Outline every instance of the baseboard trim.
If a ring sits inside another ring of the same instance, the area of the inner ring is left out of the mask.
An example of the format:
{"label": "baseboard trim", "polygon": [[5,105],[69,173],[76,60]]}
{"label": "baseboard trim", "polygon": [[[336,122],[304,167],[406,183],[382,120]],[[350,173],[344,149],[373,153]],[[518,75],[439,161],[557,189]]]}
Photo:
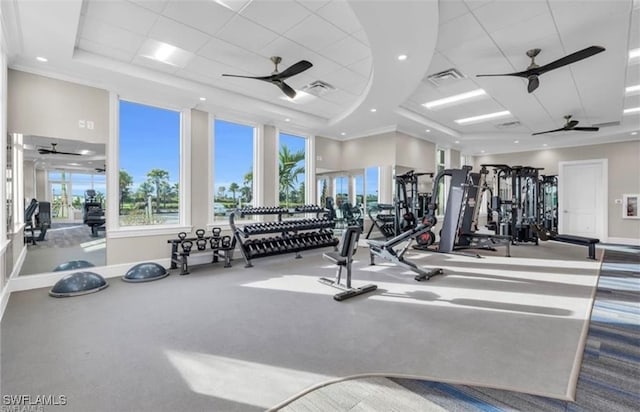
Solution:
{"label": "baseboard trim", "polygon": [[[60,279],[66,275],[78,271],[78,270],[73,271],[54,272],[31,275],[25,275],[10,279],[9,286],[11,292],[18,291],[22,291],[35,289],[52,286]],[[154,262],[168,268],[170,264],[170,258],[165,258],[161,259],[155,259],[97,267],[93,267],[85,269],[98,274],[106,278],[114,278],[123,276],[130,268],[136,264],[146,262]]]}
{"label": "baseboard trim", "polygon": [[636,238],[630,238],[612,237],[608,237],[607,243],[618,244],[630,245],[635,246],[640,246],[640,239]]}
{"label": "baseboard trim", "polygon": [[5,310],[9,300],[12,289],[11,288],[11,280],[18,277],[18,273],[19,274],[26,257],[27,250],[27,246],[25,245],[17,259],[10,276],[9,275],[9,280],[3,289],[0,295],[0,321],[2,320]]}

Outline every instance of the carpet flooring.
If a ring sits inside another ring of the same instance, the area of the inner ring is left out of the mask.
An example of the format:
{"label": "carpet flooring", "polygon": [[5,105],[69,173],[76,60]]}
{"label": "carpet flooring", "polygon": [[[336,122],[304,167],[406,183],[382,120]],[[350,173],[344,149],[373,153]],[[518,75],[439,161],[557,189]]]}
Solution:
{"label": "carpet flooring", "polygon": [[[546,411],[553,412],[576,411],[636,411],[640,409],[640,248],[605,246],[604,259],[599,280],[583,359],[577,384],[575,402],[571,402],[503,390],[459,385],[431,381],[404,379],[387,379],[406,390],[396,389],[371,411],[393,410],[397,406],[402,405],[400,410],[411,411],[429,410],[417,400],[417,396],[444,410],[466,412],[489,411]],[[330,410],[335,411],[352,411],[353,405],[365,404],[370,394],[362,393],[360,379],[330,385],[309,393],[290,403],[280,410],[288,412],[298,412]],[[351,404],[336,402],[345,398],[345,393],[351,394]],[[376,382],[384,389],[387,382],[383,379]]]}
{"label": "carpet flooring", "polygon": [[49,298],[45,289],[17,292],[11,295],[1,326],[1,381],[3,394],[38,394],[65,395],[69,401],[65,407],[48,407],[46,411],[161,411],[178,410],[249,411],[264,410],[320,382],[354,374],[375,373],[511,389],[563,398],[571,389],[572,375],[576,369],[576,354],[583,352],[580,338],[588,318],[600,263],[586,260],[583,248],[552,244],[512,249],[512,258],[503,257],[501,252],[483,259],[431,253],[415,253],[411,256],[421,267],[441,266],[446,273],[421,283],[413,281],[413,273],[384,262],[369,267],[367,251],[360,249],[354,269],[354,283],[377,283],[378,291],[339,304],[330,297],[337,291],[316,281],[321,276],[331,276],[335,268],[321,259],[321,252],[306,254],[301,261],[290,255],[256,260],[252,269],[245,269],[239,259],[231,269],[208,265],[193,267],[190,276],[173,275],[156,282],[131,284],[110,278],[110,287],[98,293],[69,299]]}

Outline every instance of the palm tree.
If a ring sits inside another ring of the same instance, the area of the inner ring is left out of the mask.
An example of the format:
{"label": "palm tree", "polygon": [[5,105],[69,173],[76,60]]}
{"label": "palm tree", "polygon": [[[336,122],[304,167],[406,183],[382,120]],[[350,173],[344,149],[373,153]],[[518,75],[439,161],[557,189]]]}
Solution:
{"label": "palm tree", "polygon": [[156,194],[156,214],[159,210],[161,196],[162,184],[167,182],[169,178],[169,174],[168,171],[160,169],[153,169],[147,173],[148,180],[154,185]]}
{"label": "palm tree", "polygon": [[233,192],[232,193],[233,199],[233,203],[235,207],[236,205],[236,193],[240,188],[238,184],[234,182],[232,182],[229,187],[229,191]]}
{"label": "palm tree", "polygon": [[304,150],[297,151],[293,153],[289,150],[288,146],[284,145],[280,147],[279,158],[279,181],[280,193],[284,192],[284,198],[286,206],[289,207],[289,194],[290,190],[295,189],[295,184],[299,175],[305,172],[304,164],[298,165],[299,162],[304,161],[305,157],[305,153]]}
{"label": "palm tree", "polygon": [[222,200],[222,199],[225,195],[226,189],[227,188],[223,186],[219,186],[218,189],[218,195],[219,199],[217,200]]}
{"label": "palm tree", "polygon": [[129,173],[124,170],[119,170],[119,186],[120,200],[119,198],[120,206],[120,215],[122,211],[125,200],[129,198],[131,194],[130,191],[130,187],[133,183],[133,177]]}

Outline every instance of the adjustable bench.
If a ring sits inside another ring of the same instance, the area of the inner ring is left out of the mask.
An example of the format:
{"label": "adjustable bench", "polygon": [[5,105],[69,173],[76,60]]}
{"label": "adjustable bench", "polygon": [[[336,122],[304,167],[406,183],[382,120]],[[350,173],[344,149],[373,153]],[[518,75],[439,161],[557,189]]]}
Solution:
{"label": "adjustable bench", "polygon": [[562,234],[558,234],[548,239],[560,242],[573,244],[587,246],[588,248],[588,258],[595,260],[595,244],[599,243],[599,239],[594,238],[590,238],[578,236]]}

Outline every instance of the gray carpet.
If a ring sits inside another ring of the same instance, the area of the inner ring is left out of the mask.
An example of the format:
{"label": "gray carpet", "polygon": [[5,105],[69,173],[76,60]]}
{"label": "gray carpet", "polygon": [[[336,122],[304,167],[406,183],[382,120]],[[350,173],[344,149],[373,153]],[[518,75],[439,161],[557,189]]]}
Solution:
{"label": "gray carpet", "polygon": [[[421,265],[441,265],[447,273],[420,284],[413,280],[413,274],[389,265],[368,266],[366,250],[360,249],[353,282],[378,283],[379,291],[340,304],[330,299],[335,290],[317,282],[319,276],[333,274],[333,268],[320,258],[320,251],[297,261],[288,256],[255,260],[253,269],[245,269],[238,259],[230,270],[219,265],[194,267],[191,276],[174,275],[154,283],[130,284],[111,278],[111,286],[100,293],[69,299],[48,298],[44,289],[13,293],[2,321],[2,390],[4,394],[65,394],[69,403],[58,411],[152,411],[187,410],[244,411],[263,410],[311,386],[330,379],[362,373],[381,373],[513,389],[559,397],[567,396],[575,355],[581,350],[579,338],[589,311],[599,263],[586,260],[583,248],[547,244],[535,248],[513,247],[512,258],[498,256],[482,259],[428,253],[413,255]],[[519,257],[533,254],[546,260]]]}

